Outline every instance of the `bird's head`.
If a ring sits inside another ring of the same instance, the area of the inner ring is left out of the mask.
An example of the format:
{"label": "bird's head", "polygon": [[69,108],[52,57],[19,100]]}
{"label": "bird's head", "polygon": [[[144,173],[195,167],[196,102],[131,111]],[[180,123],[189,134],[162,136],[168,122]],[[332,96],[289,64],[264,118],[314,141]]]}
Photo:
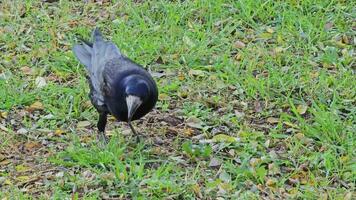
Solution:
{"label": "bird's head", "polygon": [[127,108],[127,120],[130,122],[135,114],[135,113],[140,106],[145,102],[149,95],[149,86],[147,82],[147,81],[136,76],[132,76],[127,78],[124,83],[125,87],[125,97]]}
{"label": "bird's head", "polygon": [[113,114],[118,120],[123,121],[130,122],[138,119],[142,117],[150,111],[154,106],[157,100],[157,88],[151,80],[146,77],[139,74],[123,74],[123,76],[117,77],[115,81],[110,82],[106,90],[108,92],[104,92],[105,103],[107,106],[111,114]]}

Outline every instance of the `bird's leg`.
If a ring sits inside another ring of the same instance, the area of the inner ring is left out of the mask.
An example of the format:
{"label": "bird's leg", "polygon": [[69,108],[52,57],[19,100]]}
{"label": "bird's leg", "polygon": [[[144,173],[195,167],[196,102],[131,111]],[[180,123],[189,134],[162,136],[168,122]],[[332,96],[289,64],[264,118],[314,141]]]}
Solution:
{"label": "bird's leg", "polygon": [[98,141],[102,141],[103,140],[106,144],[108,141],[108,140],[106,136],[105,135],[105,129],[107,122],[107,114],[106,112],[102,112],[100,113],[99,114],[99,119],[97,124],[98,132]]}
{"label": "bird's leg", "polygon": [[139,143],[140,142],[140,138],[139,135],[134,128],[130,120],[128,123],[128,124],[131,130],[135,136],[136,138],[136,142]]}

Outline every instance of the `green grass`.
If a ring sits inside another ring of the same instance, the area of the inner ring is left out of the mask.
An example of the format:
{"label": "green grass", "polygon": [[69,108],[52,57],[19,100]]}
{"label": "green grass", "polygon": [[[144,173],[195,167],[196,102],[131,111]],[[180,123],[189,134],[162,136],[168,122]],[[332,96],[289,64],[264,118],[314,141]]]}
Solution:
{"label": "green grass", "polygon": [[[302,0],[274,1],[251,0],[229,1],[116,1],[104,3],[87,3],[63,0],[53,3],[43,3],[39,1],[5,1],[0,4],[0,142],[0,197],[13,199],[51,198],[96,199],[111,197],[122,199],[214,199],[218,197],[238,199],[280,198],[315,199],[319,198],[350,199],[355,196],[356,171],[355,148],[356,137],[355,108],[356,91],[355,70],[355,1]],[[97,113],[88,103],[88,87],[83,66],[78,63],[71,50],[79,35],[87,39],[95,26],[99,26],[106,37],[114,41],[125,54],[151,71],[163,73],[162,77],[156,79],[160,92],[160,99],[154,112],[135,124],[142,135],[141,142],[137,143],[124,124],[109,122],[110,144],[104,147],[98,144],[95,137]],[[39,88],[36,84],[36,77],[46,78],[46,86]],[[37,101],[44,107],[33,111],[30,106]],[[77,127],[79,121],[90,121],[90,126]],[[219,134],[226,135],[224,142],[213,137]],[[239,142],[231,141],[231,137],[239,138]],[[211,139],[216,142],[203,144]]]}

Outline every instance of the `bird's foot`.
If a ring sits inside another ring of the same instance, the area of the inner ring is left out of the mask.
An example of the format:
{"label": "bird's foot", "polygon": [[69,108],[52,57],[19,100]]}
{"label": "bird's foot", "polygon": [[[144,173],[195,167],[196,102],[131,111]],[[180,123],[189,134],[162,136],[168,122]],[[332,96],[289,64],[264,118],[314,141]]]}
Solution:
{"label": "bird's foot", "polygon": [[107,145],[109,140],[108,139],[104,132],[98,132],[97,137],[97,139],[100,145],[101,143],[104,147],[105,146]]}

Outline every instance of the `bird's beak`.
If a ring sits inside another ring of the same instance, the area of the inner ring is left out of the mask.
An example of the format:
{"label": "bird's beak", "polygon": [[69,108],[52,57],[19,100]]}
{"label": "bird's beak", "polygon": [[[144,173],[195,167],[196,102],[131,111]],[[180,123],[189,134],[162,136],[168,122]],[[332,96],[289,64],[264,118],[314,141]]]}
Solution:
{"label": "bird's beak", "polygon": [[142,103],[142,101],[139,97],[132,95],[128,95],[126,98],[127,107],[128,111],[128,122],[131,122],[131,120],[134,114],[138,108]]}

